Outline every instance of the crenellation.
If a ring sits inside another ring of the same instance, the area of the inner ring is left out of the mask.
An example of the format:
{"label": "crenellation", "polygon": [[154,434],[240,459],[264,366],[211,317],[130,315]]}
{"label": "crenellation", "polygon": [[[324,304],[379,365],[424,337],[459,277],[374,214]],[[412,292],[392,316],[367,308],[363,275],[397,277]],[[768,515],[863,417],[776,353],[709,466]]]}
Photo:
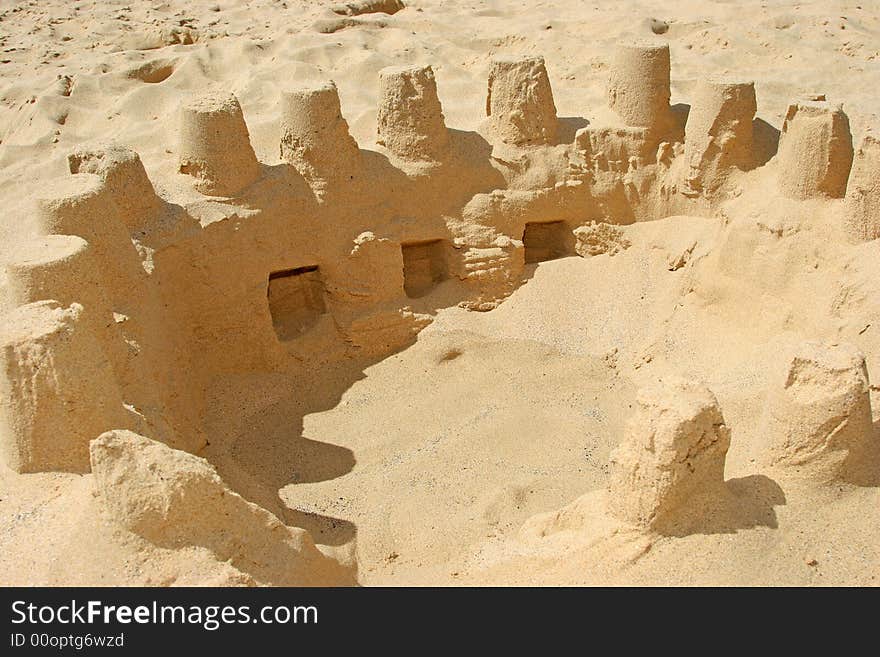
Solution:
{"label": "crenellation", "polygon": [[674,122],[670,106],[670,55],[668,45],[644,42],[618,44],[611,63],[607,92],[609,107],[616,112],[625,126],[646,128],[653,139],[658,142],[673,129]]}
{"label": "crenellation", "polygon": [[504,143],[519,146],[528,146],[548,144],[554,140],[558,130],[556,110],[549,78],[543,57],[506,57],[493,59],[489,73],[486,111],[493,134]]}
{"label": "crenellation", "polygon": [[212,196],[236,196],[260,177],[261,168],[251,144],[248,130],[239,101],[232,93],[212,92],[192,98],[182,104],[180,110],[180,133],[178,147],[178,160],[180,173],[190,176],[194,187],[200,192]]}
{"label": "crenellation", "polygon": [[446,127],[433,70],[430,66],[399,66],[382,69],[379,73],[380,98],[378,112],[378,134],[377,143],[385,147],[396,156],[405,159],[438,162],[445,158],[449,147],[449,135]]}
{"label": "crenellation", "polygon": [[358,145],[349,132],[348,124],[342,114],[337,87],[331,80],[325,82],[304,84],[294,89],[282,92],[281,101],[281,135],[280,150],[281,158],[292,165],[309,181],[330,184],[341,180],[357,171],[361,165]]}

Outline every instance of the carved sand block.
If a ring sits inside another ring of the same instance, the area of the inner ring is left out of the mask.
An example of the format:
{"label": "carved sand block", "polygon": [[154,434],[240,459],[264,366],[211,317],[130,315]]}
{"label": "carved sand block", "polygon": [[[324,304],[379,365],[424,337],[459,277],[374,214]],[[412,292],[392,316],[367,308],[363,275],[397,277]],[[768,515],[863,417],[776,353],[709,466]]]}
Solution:
{"label": "carved sand block", "polygon": [[768,393],[763,429],[769,443],[770,462],[800,476],[824,482],[840,479],[859,480],[865,475],[861,470],[875,462],[876,444],[872,422],[869,379],[864,356],[854,345],[816,342],[806,342],[796,347]]}
{"label": "carved sand block", "polygon": [[162,203],[149,179],[138,154],[134,151],[117,144],[110,143],[85,146],[78,148],[68,156],[69,169],[72,174],[88,173],[97,175],[103,180],[119,211],[120,216],[131,231],[139,229],[161,210]]}
{"label": "carved sand block", "polygon": [[698,84],[688,117],[685,130],[685,156],[688,169],[686,184],[693,191],[713,191],[721,185],[732,168],[747,169],[753,162],[753,122],[757,107],[754,82],[739,82],[713,78]]}
{"label": "carved sand block", "polygon": [[626,126],[647,128],[652,136],[659,139],[673,128],[673,120],[670,108],[670,57],[668,45],[643,42],[619,44],[612,59],[607,91],[609,107],[616,112]]}
{"label": "carved sand block", "polygon": [[846,193],[845,213],[845,229],[849,238],[855,242],[871,241],[880,237],[880,140],[868,134],[863,140],[855,155]]}
{"label": "carved sand block", "polygon": [[107,292],[127,290],[134,281],[143,275],[138,255],[131,241],[129,230],[122,221],[120,210],[114,201],[110,187],[99,176],[87,173],[80,173],[55,180],[48,184],[37,199],[35,211],[38,228],[43,234],[72,235],[80,237],[88,242],[95,264],[93,271]]}
{"label": "carved sand block", "polygon": [[6,267],[7,281],[11,302],[17,306],[43,300],[55,300],[67,305],[75,301],[84,302],[84,297],[91,297],[100,292],[97,276],[97,262],[92,258],[89,244],[80,237],[72,235],[50,235],[34,238],[22,244]]}
{"label": "carved sand block", "polygon": [[260,582],[291,586],[338,585],[354,583],[354,568],[322,554],[306,530],[285,525],[272,513],[246,500],[230,489],[207,460],[125,430],[114,430],[102,434],[90,443],[91,466],[98,496],[108,515],[115,523],[155,544],[169,548],[199,546],[209,549],[218,558],[254,575]]}

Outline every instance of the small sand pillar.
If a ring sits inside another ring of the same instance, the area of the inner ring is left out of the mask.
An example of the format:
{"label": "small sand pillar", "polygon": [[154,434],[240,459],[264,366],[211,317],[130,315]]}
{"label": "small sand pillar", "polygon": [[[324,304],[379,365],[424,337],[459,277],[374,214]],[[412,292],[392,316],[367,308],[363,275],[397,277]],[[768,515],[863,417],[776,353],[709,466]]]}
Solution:
{"label": "small sand pillar", "polygon": [[685,157],[689,168],[685,183],[694,191],[712,191],[722,184],[729,169],[734,167],[742,169],[748,168],[753,162],[753,121],[757,109],[754,82],[738,82],[712,78],[697,85],[685,129]]}
{"label": "small sand pillar", "polygon": [[280,150],[281,158],[292,165],[308,180],[322,179],[331,180],[348,176],[359,166],[360,154],[357,143],[350,134],[348,124],[342,115],[338,89],[333,81],[305,85],[282,93],[281,106],[281,137]]}
{"label": "small sand pillar", "polygon": [[221,196],[234,196],[258,179],[260,172],[260,166],[251,144],[248,131],[239,102],[233,94],[215,92],[193,98],[181,105],[180,116],[179,171],[192,177],[195,188],[203,194]]}
{"label": "small sand pillar", "polygon": [[695,499],[719,493],[723,489],[725,460],[730,443],[730,433],[714,394],[703,384],[671,376],[639,392],[637,398],[638,408],[628,424],[623,442],[612,452],[609,503],[609,511],[620,519],[641,527],[653,527],[695,503]]}
{"label": "small sand pillar", "polygon": [[506,143],[518,146],[544,144],[554,139],[558,128],[556,110],[549,78],[543,57],[523,57],[519,58],[493,58],[489,74],[486,110],[493,132]]}
{"label": "small sand pillar", "polygon": [[853,345],[809,341],[798,345],[788,359],[787,365],[773,384],[768,394],[764,419],[764,433],[770,445],[771,463],[823,483],[841,478],[856,481],[864,476],[863,469],[876,465],[877,445],[872,423],[869,380],[864,355]]}
{"label": "small sand pillar", "polygon": [[380,97],[378,113],[378,137],[377,142],[399,157],[405,159],[435,161],[442,160],[449,148],[449,137],[437,91],[434,73],[430,66],[396,66],[382,69],[379,74],[380,86]]}
{"label": "small sand pillar", "polygon": [[868,134],[863,140],[855,155],[846,194],[844,226],[849,238],[855,242],[871,241],[880,237],[880,139]]}
{"label": "small sand pillar", "polygon": [[607,92],[609,107],[618,114],[626,126],[648,128],[653,136],[658,137],[667,133],[674,126],[670,106],[670,55],[668,45],[643,42],[622,44],[617,45],[612,61]]}
{"label": "small sand pillar", "polygon": [[74,174],[85,173],[98,175],[104,182],[119,210],[122,220],[128,227],[130,231],[140,229],[160,212],[163,204],[149,179],[138,154],[134,151],[117,144],[110,143],[85,146],[79,148],[68,155],[69,171]]}
{"label": "small sand pillar", "polygon": [[55,301],[38,301],[15,309],[6,315],[0,327],[0,455],[8,467],[17,472],[60,471],[89,472],[89,441],[102,432],[125,424],[126,420],[122,400],[109,363],[90,328],[91,323],[83,321],[84,306],[73,304],[67,308]]}
{"label": "small sand pillar", "polygon": [[844,196],[853,159],[853,147],[848,118],[841,106],[822,101],[801,101],[789,106],[783,125],[777,156],[778,186],[783,195],[797,199],[821,197],[840,198]]}

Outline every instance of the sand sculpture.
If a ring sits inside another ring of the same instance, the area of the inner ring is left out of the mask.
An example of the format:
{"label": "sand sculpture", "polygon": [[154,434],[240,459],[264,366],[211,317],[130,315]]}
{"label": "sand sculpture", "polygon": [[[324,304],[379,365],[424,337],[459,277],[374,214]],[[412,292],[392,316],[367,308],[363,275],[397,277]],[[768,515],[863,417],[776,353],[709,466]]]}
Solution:
{"label": "sand sculpture", "polygon": [[[349,583],[353,572],[317,551],[307,531],[286,526],[267,512],[230,492],[208,463],[194,455],[207,441],[196,417],[205,381],[220,373],[282,370],[290,357],[325,363],[352,353],[384,355],[402,348],[431,320],[432,297],[475,310],[491,310],[521,283],[526,265],[569,255],[607,255],[629,246],[613,225],[717,207],[738,175],[756,165],[752,135],[756,106],[754,83],[744,80],[710,80],[697,85],[686,124],[670,108],[670,53],[666,44],[621,44],[611,63],[607,100],[619,123],[581,128],[570,143],[562,143],[546,62],[541,57],[497,58],[490,66],[483,143],[507,154],[501,164],[447,129],[434,72],[430,66],[389,67],[379,72],[378,150],[361,150],[349,131],[336,86],[330,79],[281,92],[279,165],[258,162],[239,101],[228,92],[211,92],[188,100],[180,106],[177,157],[184,194],[159,196],[137,154],[119,144],[90,145],[69,154],[70,175],[47,186],[33,209],[35,236],[7,265],[0,410],[0,455],[15,472],[92,471],[106,510],[121,526],[157,544],[205,544],[214,529],[244,527],[210,545],[222,560],[232,556],[234,541],[244,541],[243,560],[280,560],[288,570],[265,577],[274,583]],[[649,529],[690,500],[722,484],[729,433],[716,400],[704,386],[673,379],[641,393],[637,415],[612,461],[612,514]],[[807,345],[793,359],[784,384],[775,388],[767,410],[775,465],[818,468],[824,477],[849,476],[850,455],[863,448],[871,421],[865,360],[849,347]],[[880,203],[878,141],[867,137],[854,157],[848,121],[841,107],[822,101],[799,101],[789,108],[775,161],[779,194],[793,199],[840,198],[846,234],[858,242],[877,238]],[[360,2],[334,10],[347,16],[378,8],[393,14],[400,2]],[[507,166],[512,151],[522,166]]]}
{"label": "sand sculpture", "polygon": [[779,177],[780,190],[785,196],[801,199],[823,196],[838,198],[844,197],[853,157],[853,148],[848,119],[842,108],[823,101],[804,101],[790,105],[783,126],[783,134],[780,140],[778,158],[781,171],[795,173]]}
{"label": "sand sculpture", "polygon": [[515,145],[534,145],[549,143],[556,136],[556,109],[544,60],[540,57],[524,58],[498,58],[493,61],[489,76],[486,111],[494,131],[503,142]]}
{"label": "sand sculpture", "polygon": [[612,66],[608,87],[608,104],[620,117],[625,126],[646,128],[656,139],[663,136],[674,126],[670,106],[670,55],[668,45],[638,42],[618,45]]}
{"label": "sand sculpture", "polygon": [[406,159],[437,161],[442,159],[447,149],[449,140],[439,99],[434,75],[430,66],[422,67],[393,67],[384,69],[379,73],[381,99],[378,116],[378,144],[385,146],[394,155]]}
{"label": "sand sculpture", "polygon": [[325,556],[316,548],[309,533],[303,529],[288,527],[266,510],[245,500],[227,487],[207,461],[128,431],[110,431],[90,442],[91,467],[100,501],[112,521],[159,546],[173,548],[195,545],[209,548],[220,561],[230,561],[242,571],[255,574],[258,582],[290,586],[335,585],[354,582],[352,570]]}
{"label": "sand sculpture", "polygon": [[853,241],[860,242],[873,240],[880,236],[880,163],[880,140],[868,134],[854,156],[852,169],[847,188],[845,221],[847,232]]}
{"label": "sand sculpture", "polygon": [[679,378],[670,378],[639,392],[637,411],[629,422],[626,435],[611,457],[611,474],[609,488],[609,510],[615,516],[636,526],[650,528],[670,519],[679,511],[693,512],[694,498],[720,496],[724,481],[725,456],[730,445],[730,433],[714,395],[702,384]]}
{"label": "sand sculpture", "polygon": [[864,355],[852,345],[807,342],[798,346],[789,357],[787,366],[774,383],[767,400],[764,428],[767,436],[772,441],[768,448],[771,463],[797,475],[815,481],[833,482],[838,480],[867,481],[876,467],[877,442],[873,432],[869,378]]}
{"label": "sand sculpture", "polygon": [[724,175],[733,168],[746,169],[751,168],[753,157],[753,121],[757,108],[754,86],[752,82],[731,82],[720,80],[707,80],[700,83],[687,120],[684,158],[689,168],[686,184],[692,191],[712,191],[722,184]]}

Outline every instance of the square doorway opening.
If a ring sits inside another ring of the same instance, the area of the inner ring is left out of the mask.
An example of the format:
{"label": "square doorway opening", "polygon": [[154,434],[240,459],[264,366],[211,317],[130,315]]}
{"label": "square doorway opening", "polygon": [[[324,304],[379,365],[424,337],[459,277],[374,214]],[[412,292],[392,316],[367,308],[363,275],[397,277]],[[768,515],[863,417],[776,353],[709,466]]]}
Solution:
{"label": "square doorway opening", "polygon": [[269,306],[275,331],[281,341],[292,340],[304,334],[317,323],[319,319],[326,311],[324,296],[324,287],[318,266],[308,266],[274,272],[269,275],[267,294]]}
{"label": "square doorway opening", "polygon": [[418,298],[426,295],[440,282],[448,278],[448,266],[446,256],[446,249],[444,240],[437,239],[428,241],[401,244],[403,260],[404,278],[404,289],[407,296],[411,298]]}
{"label": "square doorway opening", "polygon": [[561,221],[543,222],[526,223],[522,239],[525,251],[525,263],[536,263],[564,257],[571,253],[573,236],[566,223]]}

